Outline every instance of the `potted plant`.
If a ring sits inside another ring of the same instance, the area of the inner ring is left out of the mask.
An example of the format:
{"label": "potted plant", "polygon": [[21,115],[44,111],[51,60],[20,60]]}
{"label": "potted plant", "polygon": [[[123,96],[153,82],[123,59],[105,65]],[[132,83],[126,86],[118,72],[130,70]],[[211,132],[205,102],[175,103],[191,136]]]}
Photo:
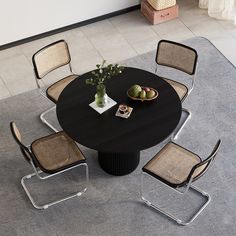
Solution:
{"label": "potted plant", "polygon": [[86,84],[96,86],[96,90],[97,92],[95,95],[95,101],[97,106],[99,107],[103,107],[105,106],[107,101],[107,97],[106,90],[105,81],[123,72],[124,67],[121,66],[117,64],[109,64],[107,65],[105,60],[102,60],[104,61],[100,64],[97,64],[96,67],[97,69],[91,72],[92,76],[92,78],[86,79]]}

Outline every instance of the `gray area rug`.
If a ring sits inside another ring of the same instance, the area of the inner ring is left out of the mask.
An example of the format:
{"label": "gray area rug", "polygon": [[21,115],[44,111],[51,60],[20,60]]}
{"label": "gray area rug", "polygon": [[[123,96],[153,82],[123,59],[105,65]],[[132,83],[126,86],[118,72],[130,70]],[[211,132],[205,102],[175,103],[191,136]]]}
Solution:
{"label": "gray area rug", "polygon": [[[233,66],[210,42],[203,38],[194,38],[184,42],[196,49],[199,55],[199,63],[195,89],[183,104],[192,111],[192,117],[183,130],[176,142],[206,158],[209,155],[218,138],[222,138],[222,147],[213,165],[205,176],[196,181],[195,185],[207,191],[212,197],[212,202],[190,226],[184,227],[179,226],[161,214],[148,207],[140,201],[140,176],[142,166],[168,141],[142,152],[140,164],[134,172],[126,176],[118,177],[111,176],[102,171],[97,162],[97,153],[93,150],[81,147],[87,159],[90,172],[90,184],[86,193],[80,198],[75,198],[45,210],[37,210],[33,208],[20,184],[21,177],[32,172],[32,168],[24,160],[9,131],[9,122],[14,119],[22,132],[26,144],[37,138],[50,133],[46,126],[40,123],[38,116],[42,111],[51,106],[50,102],[40,96],[37,90],[0,101],[0,174],[0,235],[97,235],[102,236],[155,235],[205,235],[236,235],[236,147],[235,143],[236,131],[236,85],[236,70]],[[80,188],[84,180],[81,174],[83,170],[78,169],[65,175],[46,182],[33,181],[29,186],[35,197],[41,201],[49,200]],[[193,209],[201,205],[201,198],[193,194],[181,199],[176,197],[155,182],[147,179],[145,183],[147,188],[151,191],[153,198],[165,207],[170,207],[179,216],[191,214]],[[152,52],[127,60],[122,64],[144,69],[153,72],[155,67],[154,58],[156,52]],[[185,77],[169,69],[165,75],[173,79],[177,77],[185,83],[189,83]]]}

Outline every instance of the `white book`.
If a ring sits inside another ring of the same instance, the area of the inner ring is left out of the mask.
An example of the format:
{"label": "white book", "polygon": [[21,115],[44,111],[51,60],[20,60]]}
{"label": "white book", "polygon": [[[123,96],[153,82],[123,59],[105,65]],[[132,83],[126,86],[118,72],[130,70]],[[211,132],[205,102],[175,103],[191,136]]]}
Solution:
{"label": "white book", "polygon": [[88,105],[91,107],[100,114],[101,114],[112,107],[118,103],[116,102],[112,99],[109,97],[107,99],[107,102],[105,106],[103,107],[102,108],[97,106],[95,101],[94,101]]}

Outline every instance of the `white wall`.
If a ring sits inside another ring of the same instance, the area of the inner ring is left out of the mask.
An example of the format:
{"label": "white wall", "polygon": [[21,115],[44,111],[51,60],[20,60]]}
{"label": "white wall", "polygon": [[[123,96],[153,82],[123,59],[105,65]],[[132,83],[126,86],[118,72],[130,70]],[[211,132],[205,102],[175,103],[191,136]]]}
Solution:
{"label": "white wall", "polygon": [[123,9],[139,4],[140,0],[0,0],[0,45],[2,45],[22,39],[49,31],[72,24],[109,13]]}

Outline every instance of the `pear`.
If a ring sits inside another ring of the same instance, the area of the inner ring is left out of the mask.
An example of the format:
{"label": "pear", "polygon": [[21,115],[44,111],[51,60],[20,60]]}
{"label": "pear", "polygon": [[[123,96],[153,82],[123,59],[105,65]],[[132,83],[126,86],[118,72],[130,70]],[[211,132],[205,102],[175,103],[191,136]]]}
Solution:
{"label": "pear", "polygon": [[149,99],[154,97],[155,95],[155,91],[154,90],[150,90],[149,92],[148,90],[146,97]]}
{"label": "pear", "polygon": [[147,91],[143,90],[139,93],[141,94],[139,95],[141,99],[145,99],[146,97],[146,92]]}

